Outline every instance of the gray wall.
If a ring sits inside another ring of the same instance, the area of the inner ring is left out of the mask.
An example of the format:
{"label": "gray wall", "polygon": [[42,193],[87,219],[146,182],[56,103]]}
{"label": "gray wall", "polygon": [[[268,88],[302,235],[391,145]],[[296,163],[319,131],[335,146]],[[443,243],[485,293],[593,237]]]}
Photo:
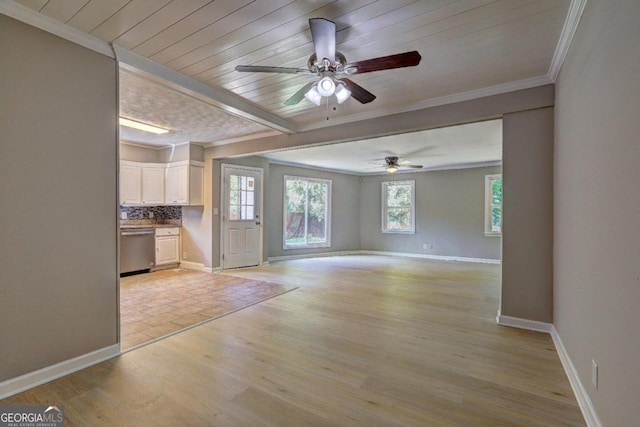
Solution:
{"label": "gray wall", "polygon": [[165,163],[189,160],[203,161],[203,148],[199,146],[190,143],[186,143],[171,147],[159,148],[145,147],[134,145],[125,142],[120,144],[120,160],[124,160],[148,163]]}
{"label": "gray wall", "polygon": [[554,108],[545,108],[507,114],[503,118],[503,225],[503,247],[501,315],[546,322],[553,322],[552,262],[553,238],[553,122]]}
{"label": "gray wall", "polygon": [[[557,83],[556,114],[554,233],[555,239],[554,262],[554,324],[604,426],[625,426],[638,425],[638,397],[640,389],[640,340],[637,335],[640,322],[640,69],[640,2],[634,0],[604,2],[589,1]],[[599,363],[599,386],[597,390],[591,385],[591,359]]]}
{"label": "gray wall", "polygon": [[[362,249],[367,250],[399,252],[435,255],[495,259],[500,259],[501,241],[500,237],[484,237],[484,208],[485,174],[500,173],[501,167],[477,168],[364,177],[362,184],[360,198],[360,232]],[[381,181],[414,179],[416,181],[416,233],[407,235],[386,233],[381,233]],[[427,250],[422,248],[426,242]]]}
{"label": "gray wall", "polygon": [[122,160],[147,163],[160,163],[164,161],[161,158],[161,150],[142,147],[125,143],[119,143],[119,159]]}
{"label": "gray wall", "polygon": [[0,95],[0,228],[0,290],[0,382],[117,343],[118,327],[117,302],[118,275],[117,260],[117,70],[115,62],[111,59],[0,14]]}
{"label": "gray wall", "polygon": [[[274,257],[328,252],[360,250],[359,211],[360,178],[356,176],[276,164],[270,165],[269,196],[265,214],[266,228],[269,236],[268,257]],[[331,215],[331,247],[327,247],[308,249],[283,249],[283,213],[284,175],[289,175],[312,178],[327,179],[332,180]]]}

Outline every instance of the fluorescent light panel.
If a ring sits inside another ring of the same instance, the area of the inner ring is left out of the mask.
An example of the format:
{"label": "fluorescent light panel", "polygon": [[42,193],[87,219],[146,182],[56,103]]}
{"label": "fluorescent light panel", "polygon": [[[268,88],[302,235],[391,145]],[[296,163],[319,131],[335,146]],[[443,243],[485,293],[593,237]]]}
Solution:
{"label": "fluorescent light panel", "polygon": [[169,130],[148,124],[136,121],[122,117],[120,117],[119,120],[120,125],[152,133],[157,134],[165,134],[169,132]]}

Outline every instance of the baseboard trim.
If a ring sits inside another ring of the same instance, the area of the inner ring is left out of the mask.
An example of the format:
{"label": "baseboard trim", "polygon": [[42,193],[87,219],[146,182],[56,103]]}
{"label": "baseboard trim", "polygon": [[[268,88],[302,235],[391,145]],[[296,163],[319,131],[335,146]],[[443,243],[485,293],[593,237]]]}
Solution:
{"label": "baseboard trim", "polygon": [[577,371],[574,366],[554,325],[549,323],[541,322],[501,315],[499,310],[496,317],[496,322],[500,325],[546,333],[550,334],[562,365],[569,381],[583,416],[588,427],[602,427],[602,424],[598,416],[590,398],[578,375]]}
{"label": "baseboard trim", "polygon": [[219,267],[205,267],[204,264],[200,263],[193,262],[187,261],[182,260],[179,265],[180,268],[183,268],[191,270],[207,272],[208,273],[213,273],[222,271],[223,270]]}
{"label": "baseboard trim", "polygon": [[551,333],[553,326],[551,323],[549,323],[519,318],[509,316],[505,316],[498,312],[496,320],[499,325],[534,331],[538,332]]}
{"label": "baseboard trim", "polygon": [[362,255],[373,255],[392,256],[425,259],[447,261],[494,264],[500,265],[502,260],[495,259],[491,259],[468,257],[448,256],[424,254],[397,252],[379,251],[362,250],[357,252]]}
{"label": "baseboard trim", "polygon": [[602,427],[602,424],[598,416],[590,398],[578,375],[577,371],[574,366],[555,327],[552,324],[550,333],[561,362],[577,400],[588,427]]}
{"label": "baseboard trim", "polygon": [[205,267],[204,264],[200,263],[182,260],[181,259],[179,266],[181,268],[189,269],[190,270],[205,271]]}
{"label": "baseboard trim", "polygon": [[0,400],[72,373],[115,357],[121,354],[120,344],[116,344],[111,346],[88,353],[23,375],[0,383]]}
{"label": "baseboard trim", "polygon": [[361,251],[336,251],[334,252],[311,253],[305,254],[300,254],[283,256],[271,257],[268,258],[268,262],[282,261],[289,260],[303,259],[321,257],[345,256],[352,255],[357,255],[361,254]]}
{"label": "baseboard trim", "polygon": [[344,256],[355,255],[368,255],[389,256],[427,259],[445,261],[468,262],[475,263],[496,264],[500,264],[501,260],[479,258],[446,256],[423,254],[396,252],[361,250],[355,250],[353,251],[342,251],[315,253],[293,255],[273,257],[269,257],[268,262],[301,259],[320,257]]}

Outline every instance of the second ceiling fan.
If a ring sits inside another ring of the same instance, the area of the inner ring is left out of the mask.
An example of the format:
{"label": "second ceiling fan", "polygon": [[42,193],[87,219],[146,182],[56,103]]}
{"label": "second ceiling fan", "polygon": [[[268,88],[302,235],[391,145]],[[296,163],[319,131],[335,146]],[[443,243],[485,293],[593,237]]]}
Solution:
{"label": "second ceiling fan", "polygon": [[315,75],[319,80],[307,83],[283,104],[289,106],[296,105],[305,97],[315,104],[320,105],[323,97],[329,97],[335,95],[338,103],[342,103],[351,96],[362,104],[370,103],[377,97],[345,76],[398,68],[416,66],[420,63],[421,57],[419,53],[415,51],[348,63],[344,55],[336,50],[336,26],[334,22],[321,18],[313,18],[309,21],[315,52],[308,59],[307,68],[296,68],[265,66],[239,65],[235,67],[235,71]]}

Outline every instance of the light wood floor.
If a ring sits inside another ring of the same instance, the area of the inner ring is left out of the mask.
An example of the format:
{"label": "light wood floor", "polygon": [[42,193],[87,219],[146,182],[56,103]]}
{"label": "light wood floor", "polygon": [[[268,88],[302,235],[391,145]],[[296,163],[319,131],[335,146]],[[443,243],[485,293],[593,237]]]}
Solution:
{"label": "light wood floor", "polygon": [[121,349],[126,350],[146,343],[191,326],[259,302],[295,288],[291,286],[236,277],[224,274],[214,274],[184,269],[168,269],[159,271],[123,277],[120,282]]}
{"label": "light wood floor", "polygon": [[493,265],[439,262],[375,256],[356,256],[279,262],[265,267],[233,272],[238,276],[300,286],[295,290],[128,353],[122,356],[0,402],[0,404],[64,404],[67,425],[150,425],[343,426],[347,425],[384,426],[585,426],[584,422],[549,335],[496,326],[494,318],[498,304],[500,267]]}

